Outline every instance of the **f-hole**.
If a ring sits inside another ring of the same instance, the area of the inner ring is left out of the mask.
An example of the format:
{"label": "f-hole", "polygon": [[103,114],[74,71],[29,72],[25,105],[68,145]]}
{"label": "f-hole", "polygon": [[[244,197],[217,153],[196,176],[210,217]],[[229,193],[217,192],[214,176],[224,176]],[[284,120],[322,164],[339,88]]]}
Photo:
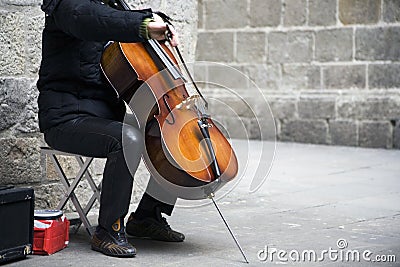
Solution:
{"label": "f-hole", "polygon": [[163,97],[164,104],[165,104],[169,112],[169,116],[170,115],[172,119],[172,123],[169,119],[166,118],[165,120],[169,125],[173,125],[175,123],[175,119],[171,109],[167,101],[167,97],[168,98],[170,97],[166,94],[164,94]]}

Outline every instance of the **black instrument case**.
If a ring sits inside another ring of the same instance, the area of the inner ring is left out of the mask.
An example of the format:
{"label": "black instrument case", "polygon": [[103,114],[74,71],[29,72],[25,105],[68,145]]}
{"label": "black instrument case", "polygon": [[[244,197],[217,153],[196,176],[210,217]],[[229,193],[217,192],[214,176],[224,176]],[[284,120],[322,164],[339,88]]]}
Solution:
{"label": "black instrument case", "polygon": [[7,261],[25,257],[32,252],[33,238],[34,210],[34,190],[30,188],[15,188],[12,186],[0,186],[0,264]]}

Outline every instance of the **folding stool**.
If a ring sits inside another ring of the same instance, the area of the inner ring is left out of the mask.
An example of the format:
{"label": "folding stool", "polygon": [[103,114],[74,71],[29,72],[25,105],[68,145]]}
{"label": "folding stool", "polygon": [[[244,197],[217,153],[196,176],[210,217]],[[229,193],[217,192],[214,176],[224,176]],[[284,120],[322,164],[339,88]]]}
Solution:
{"label": "folding stool", "polygon": [[[88,169],[94,158],[92,157],[85,157],[80,155],[58,151],[48,147],[41,147],[41,154],[42,166],[46,166],[46,155],[48,155],[53,163],[60,179],[66,190],[64,195],[58,204],[57,209],[62,210],[70,198],[76,210],[79,215],[79,220],[75,223],[71,222],[71,224],[76,224],[76,230],[77,232],[82,222],[90,236],[93,234],[94,230],[87,217],[88,212],[89,212],[96,200],[100,203],[101,182],[98,186],[94,181],[93,178]],[[55,156],[67,156],[74,157],[79,164],[80,168],[72,182],[70,183],[57,157]],[[93,193],[90,199],[84,208],[80,203],[74,191],[83,179],[84,178],[87,180]]]}

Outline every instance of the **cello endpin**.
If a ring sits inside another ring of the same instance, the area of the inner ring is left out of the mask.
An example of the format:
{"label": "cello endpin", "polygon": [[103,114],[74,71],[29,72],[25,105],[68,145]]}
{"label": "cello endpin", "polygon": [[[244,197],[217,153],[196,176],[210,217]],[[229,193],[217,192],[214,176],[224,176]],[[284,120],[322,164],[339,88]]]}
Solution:
{"label": "cello endpin", "polygon": [[217,204],[214,199],[214,193],[210,193],[208,196],[212,201],[218,212],[220,216],[228,230],[235,243],[240,251],[246,263],[250,263],[249,262],[243,250],[235,236],[232,231],[224,217]]}

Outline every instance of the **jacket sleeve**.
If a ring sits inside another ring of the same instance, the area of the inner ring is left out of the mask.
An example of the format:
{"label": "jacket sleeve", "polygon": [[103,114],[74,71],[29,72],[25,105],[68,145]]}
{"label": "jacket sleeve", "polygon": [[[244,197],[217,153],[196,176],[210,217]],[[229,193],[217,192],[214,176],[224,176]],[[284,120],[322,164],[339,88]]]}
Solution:
{"label": "jacket sleeve", "polygon": [[60,0],[58,4],[50,15],[54,18],[55,23],[61,30],[70,35],[82,40],[95,41],[108,41],[110,40],[122,42],[141,42],[147,40],[140,35],[140,26],[144,19],[153,17],[150,9],[144,10],[137,10],[123,11],[114,9],[97,1],[91,0]]}

